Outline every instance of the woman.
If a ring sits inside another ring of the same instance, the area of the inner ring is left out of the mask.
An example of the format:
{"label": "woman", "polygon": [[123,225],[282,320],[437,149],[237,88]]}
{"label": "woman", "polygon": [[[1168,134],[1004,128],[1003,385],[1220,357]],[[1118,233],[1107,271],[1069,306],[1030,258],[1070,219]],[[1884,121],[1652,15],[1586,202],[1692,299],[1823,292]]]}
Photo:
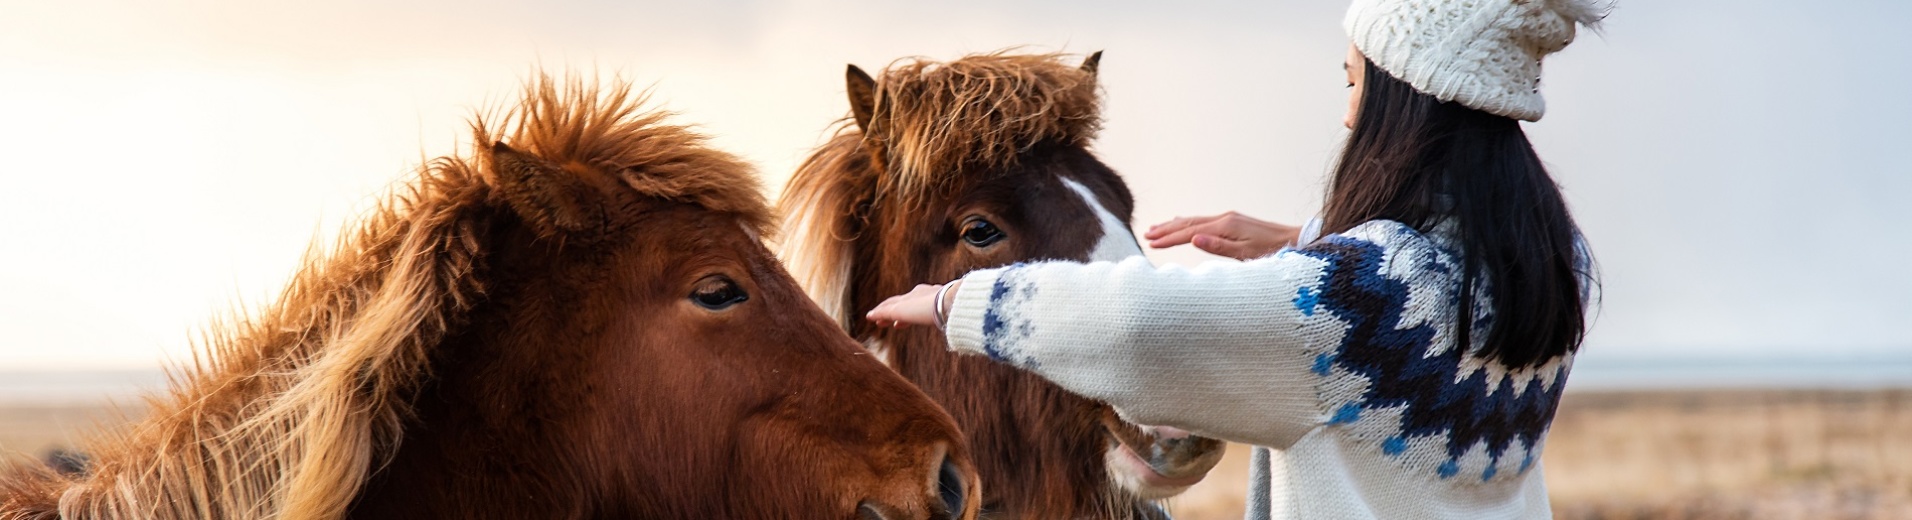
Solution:
{"label": "woman", "polygon": [[877,307],[868,318],[887,325],[944,325],[951,348],[981,354],[1034,372],[1076,393],[1109,402],[1128,419],[1257,445],[1249,517],[1316,518],[1545,518],[1551,515],[1537,459],[1583,330],[1590,262],[1561,196],[1526,138],[1518,120],[1537,121],[1545,110],[1538,88],[1540,60],[1571,42],[1577,26],[1597,23],[1604,10],[1580,0],[1356,0],[1344,23],[1353,43],[1345,66],[1352,91],[1346,124],[1352,132],[1330,183],[1316,240],[1312,231],[1235,216],[1175,219],[1147,232],[1154,248],[1187,244],[1246,262],[1158,268],[1139,258],[1116,263],[1045,262],[978,271],[943,286],[920,286]]}

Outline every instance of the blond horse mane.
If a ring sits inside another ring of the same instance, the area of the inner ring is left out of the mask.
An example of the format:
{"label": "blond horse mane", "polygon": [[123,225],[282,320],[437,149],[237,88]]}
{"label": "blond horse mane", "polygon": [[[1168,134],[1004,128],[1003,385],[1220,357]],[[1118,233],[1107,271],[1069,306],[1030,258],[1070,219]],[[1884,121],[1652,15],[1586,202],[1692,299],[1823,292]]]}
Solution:
{"label": "blond horse mane", "polygon": [[[1087,147],[1101,126],[1100,103],[1094,70],[1065,63],[1063,54],[1014,54],[999,52],[971,55],[947,63],[918,58],[898,59],[880,74],[868,130],[844,121],[835,134],[795,171],[778,203],[785,230],[777,253],[808,294],[847,329],[851,323],[848,295],[852,248],[861,206],[884,202],[915,209],[947,189],[961,174],[1014,165],[1022,154],[1040,145]],[[870,167],[879,158],[885,162],[880,168]]]}
{"label": "blond horse mane", "polygon": [[[372,473],[395,452],[411,410],[407,399],[429,375],[428,355],[486,291],[473,276],[482,259],[481,210],[500,196],[475,152],[429,160],[412,183],[398,189],[327,253],[315,246],[284,293],[261,314],[216,327],[197,347],[192,362],[172,369],[173,391],[148,400],[149,416],[124,432],[103,437],[85,447],[95,462],[87,476],[70,479],[37,467],[0,474],[0,518],[219,518],[328,519],[341,517]],[[555,163],[587,165],[617,172],[641,195],[688,202],[732,214],[761,231],[770,219],[751,171],[729,155],[701,147],[702,137],[682,127],[660,125],[667,114],[643,109],[644,97],[620,80],[605,88],[561,88],[541,73],[494,126],[481,117],[472,124],[477,151],[501,139]]]}

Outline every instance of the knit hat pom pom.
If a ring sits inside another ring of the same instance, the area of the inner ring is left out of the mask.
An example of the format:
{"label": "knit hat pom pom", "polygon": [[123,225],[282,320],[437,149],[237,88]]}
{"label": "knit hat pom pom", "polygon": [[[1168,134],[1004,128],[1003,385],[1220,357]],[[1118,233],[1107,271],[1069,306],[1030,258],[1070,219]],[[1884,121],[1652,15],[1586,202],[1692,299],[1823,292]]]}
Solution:
{"label": "knit hat pom pom", "polygon": [[1601,21],[1613,11],[1615,4],[1612,0],[1539,0],[1544,2],[1547,7],[1565,19],[1597,32]]}

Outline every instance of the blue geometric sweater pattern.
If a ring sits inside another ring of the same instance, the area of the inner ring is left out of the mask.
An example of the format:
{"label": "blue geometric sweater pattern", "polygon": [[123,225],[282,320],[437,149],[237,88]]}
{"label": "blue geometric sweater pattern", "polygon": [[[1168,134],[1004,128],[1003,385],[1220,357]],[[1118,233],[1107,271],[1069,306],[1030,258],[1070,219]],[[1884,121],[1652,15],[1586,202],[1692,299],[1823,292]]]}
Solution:
{"label": "blue geometric sweater pattern", "polygon": [[[1431,469],[1440,478],[1475,478],[1482,481],[1525,473],[1533,466],[1545,433],[1555,413],[1570,363],[1566,356],[1533,368],[1513,370],[1473,355],[1472,348],[1455,348],[1440,339],[1457,325],[1459,290],[1423,290],[1423,294],[1442,295],[1434,305],[1416,305],[1416,284],[1458,285],[1460,277],[1455,257],[1428,241],[1399,242],[1393,250],[1371,241],[1335,235],[1292,252],[1321,260],[1326,264],[1319,286],[1302,288],[1292,301],[1304,314],[1327,313],[1348,324],[1340,345],[1315,354],[1314,373],[1323,378],[1323,395],[1330,427],[1345,427],[1387,458],[1417,469]],[[1472,335],[1478,345],[1492,322],[1485,297],[1477,297]],[[1407,279],[1390,273],[1409,273]]]}

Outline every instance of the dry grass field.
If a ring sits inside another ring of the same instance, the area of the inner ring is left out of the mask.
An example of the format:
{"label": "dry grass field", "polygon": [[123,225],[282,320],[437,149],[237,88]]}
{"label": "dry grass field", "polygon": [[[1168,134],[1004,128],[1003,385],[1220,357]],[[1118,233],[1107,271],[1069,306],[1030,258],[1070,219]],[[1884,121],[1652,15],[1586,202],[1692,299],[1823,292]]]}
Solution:
{"label": "dry grass field", "polygon": [[[0,406],[0,454],[11,456],[41,456],[53,449],[68,448],[103,427],[117,425],[125,420],[120,408],[105,404],[91,405],[48,405],[9,403]],[[139,407],[129,407],[135,415]]]}
{"label": "dry grass field", "polygon": [[[1848,391],[1800,391],[1713,391],[1577,393],[1566,397],[1546,449],[1544,466],[1558,518],[1572,520],[1615,519],[1644,520],[1789,519],[1912,519],[1912,390]],[[50,448],[66,446],[96,423],[111,423],[116,415],[103,406],[44,407],[0,405],[0,451],[39,454]],[[1210,478],[1170,504],[1180,520],[1240,519],[1249,450],[1232,445],[1227,458]]]}
{"label": "dry grass field", "polygon": [[1912,519],[1912,389],[1868,392],[1814,391],[1780,391],[1570,394],[1557,419],[1543,457],[1557,516],[1564,519]]}
{"label": "dry grass field", "polygon": [[[1740,519],[1831,520],[1912,519],[1912,390],[1840,391],[1687,391],[1579,393],[1566,396],[1544,453],[1544,467],[1557,518],[1568,520],[1713,520]],[[1171,503],[1180,520],[1240,519],[1249,449],[1232,445],[1227,459],[1209,479]]]}

